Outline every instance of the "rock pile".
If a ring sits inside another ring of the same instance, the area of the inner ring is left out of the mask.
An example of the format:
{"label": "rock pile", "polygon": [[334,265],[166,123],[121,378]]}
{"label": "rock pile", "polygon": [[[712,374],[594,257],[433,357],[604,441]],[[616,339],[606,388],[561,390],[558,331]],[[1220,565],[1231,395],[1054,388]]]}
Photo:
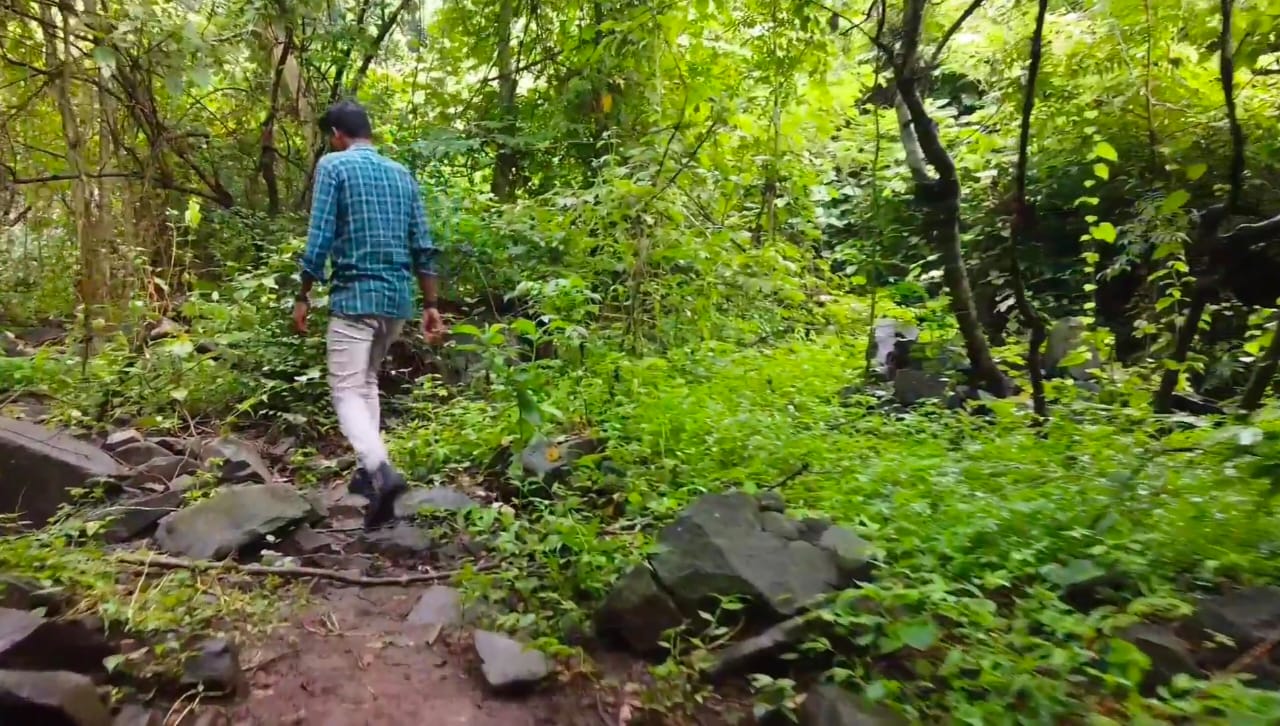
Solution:
{"label": "rock pile", "polygon": [[785,515],[780,497],[773,493],[758,498],[739,492],[706,495],[695,501],[658,535],[659,551],[646,563],[638,565],[617,582],[597,614],[596,625],[600,634],[617,638],[638,653],[652,654],[662,650],[661,633],[679,626],[727,596],[743,600],[749,612],[776,621],[798,613],[819,598],[871,576],[873,547],[854,533],[820,518],[797,520]]}

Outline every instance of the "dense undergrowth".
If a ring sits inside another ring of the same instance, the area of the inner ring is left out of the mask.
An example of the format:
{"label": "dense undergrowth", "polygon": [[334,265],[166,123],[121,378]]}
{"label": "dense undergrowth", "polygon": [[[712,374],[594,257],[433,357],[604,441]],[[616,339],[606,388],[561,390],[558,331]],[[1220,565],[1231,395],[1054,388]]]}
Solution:
{"label": "dense undergrowth", "polygon": [[[489,539],[504,567],[467,577],[468,594],[512,606],[499,624],[557,641],[589,626],[590,611],[663,523],[699,494],[735,487],[753,491],[780,486],[791,507],[853,526],[877,546],[881,558],[878,579],[829,610],[833,625],[860,646],[854,652],[821,640],[806,647],[830,660],[833,674],[928,721],[944,716],[971,723],[1048,723],[1104,716],[1120,722],[1230,714],[1275,718],[1280,701],[1232,680],[1176,683],[1160,700],[1136,696],[1145,657],[1112,636],[1131,623],[1186,614],[1193,596],[1234,584],[1273,582],[1280,573],[1269,482],[1248,445],[1271,440],[1280,423],[1267,412],[1251,425],[1226,429],[1189,417],[1151,417],[1147,411],[1077,399],[1075,386],[1056,383],[1057,413],[1047,427],[1035,428],[1026,401],[996,402],[986,417],[927,407],[908,414],[884,412],[862,386],[865,345],[855,326],[864,308],[843,298],[815,317],[826,329],[753,345],[710,341],[653,355],[630,355],[601,328],[575,358],[514,365],[494,354],[487,375],[460,391],[426,378],[395,403],[401,418],[390,434],[394,457],[419,480],[449,480],[480,468],[503,447],[518,446],[540,432],[585,431],[609,440],[607,463],[598,461],[551,495],[535,490],[466,517],[461,526]],[[236,402],[263,384],[237,376],[230,360],[190,358],[182,338],[161,344],[133,365],[147,366],[148,384],[131,383],[109,350],[92,359],[88,374],[126,394],[118,413],[144,417],[151,426],[179,425],[200,405]],[[137,627],[136,613],[169,613],[147,627],[170,628],[185,618],[208,623],[210,613],[183,614],[182,600],[205,585],[176,573],[138,590],[122,613],[120,595],[88,572],[101,561],[88,549],[66,560],[70,540],[7,539],[3,561],[98,598],[127,627]],[[309,345],[275,339],[268,306],[244,335],[265,345],[290,345],[302,384],[281,382],[291,418],[266,402],[220,413],[298,431],[328,426],[310,377]],[[43,355],[6,363],[7,388],[47,389],[58,396],[55,412],[71,423],[89,405],[75,356]],[[1128,582],[1124,600],[1085,614],[1062,599],[1071,587],[1110,573]],[[655,670],[678,689],[654,691],[654,706],[675,710],[696,692],[693,673],[673,662]],[[757,682],[764,702],[786,700],[795,684],[763,677]],[[688,632],[682,661],[696,664],[700,635]],[[1146,386],[1137,380],[1110,384],[1121,400],[1125,386]],[[201,390],[201,397],[172,395],[177,387]]]}

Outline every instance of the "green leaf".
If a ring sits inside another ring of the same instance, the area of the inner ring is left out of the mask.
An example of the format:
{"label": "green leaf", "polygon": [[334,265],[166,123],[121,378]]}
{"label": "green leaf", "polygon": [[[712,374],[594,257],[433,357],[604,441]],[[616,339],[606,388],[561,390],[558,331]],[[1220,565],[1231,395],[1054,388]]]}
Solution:
{"label": "green leaf", "polygon": [[189,391],[184,388],[177,388],[170,391],[170,397],[179,402],[183,401],[187,398]]}
{"label": "green leaf", "polygon": [[1065,566],[1054,564],[1043,568],[1041,572],[1047,579],[1056,584],[1064,587],[1081,583],[1105,574],[1105,571],[1091,560],[1083,559],[1073,559]]}
{"label": "green leaf", "polygon": [[93,48],[92,56],[95,62],[104,69],[109,71],[115,67],[117,60],[117,56],[114,50],[107,46],[100,45]]}
{"label": "green leaf", "polygon": [[1110,243],[1114,243],[1117,238],[1117,230],[1110,222],[1103,222],[1090,228],[1090,232],[1095,239]]}
{"label": "green leaf", "polygon": [[1118,155],[1114,147],[1106,141],[1099,141],[1094,148],[1094,156],[1100,158],[1108,160],[1113,162],[1118,161]]}
{"label": "green leaf", "polygon": [[1101,179],[1106,180],[1110,179],[1110,171],[1108,166],[1103,163],[1096,163],[1093,167],[1094,174]]}
{"label": "green leaf", "polygon": [[1190,194],[1186,190],[1178,189],[1169,194],[1163,201],[1160,207],[1161,214],[1169,214],[1183,207],[1190,198]]}
{"label": "green leaf", "polygon": [[899,629],[898,636],[905,644],[917,650],[926,650],[931,647],[937,642],[938,634],[936,626],[928,619],[920,622],[910,623],[905,625]]}
{"label": "green leaf", "polygon": [[1190,181],[1194,181],[1200,178],[1207,170],[1207,164],[1203,163],[1196,163],[1187,167],[1186,172],[1186,178]]}

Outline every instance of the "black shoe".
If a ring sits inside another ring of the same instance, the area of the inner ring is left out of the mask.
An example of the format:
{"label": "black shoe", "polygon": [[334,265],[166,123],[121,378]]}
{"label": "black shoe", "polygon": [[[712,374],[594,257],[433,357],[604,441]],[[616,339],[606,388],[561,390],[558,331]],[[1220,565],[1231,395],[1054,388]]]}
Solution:
{"label": "black shoe", "polygon": [[372,488],[364,519],[364,529],[375,529],[395,519],[395,503],[398,497],[407,490],[407,481],[388,464],[384,462],[370,477]]}
{"label": "black shoe", "polygon": [[373,483],[369,474],[363,467],[357,467],[348,485],[348,492],[368,499],[372,498],[374,491]]}

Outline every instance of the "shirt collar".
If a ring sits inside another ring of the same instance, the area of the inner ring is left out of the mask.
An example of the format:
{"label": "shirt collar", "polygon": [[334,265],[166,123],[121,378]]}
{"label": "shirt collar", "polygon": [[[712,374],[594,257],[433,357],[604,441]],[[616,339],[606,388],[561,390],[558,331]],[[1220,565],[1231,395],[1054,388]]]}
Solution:
{"label": "shirt collar", "polygon": [[367,150],[371,151],[376,150],[374,145],[371,141],[361,140],[353,141],[347,150],[350,151],[360,151]]}

